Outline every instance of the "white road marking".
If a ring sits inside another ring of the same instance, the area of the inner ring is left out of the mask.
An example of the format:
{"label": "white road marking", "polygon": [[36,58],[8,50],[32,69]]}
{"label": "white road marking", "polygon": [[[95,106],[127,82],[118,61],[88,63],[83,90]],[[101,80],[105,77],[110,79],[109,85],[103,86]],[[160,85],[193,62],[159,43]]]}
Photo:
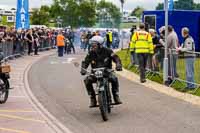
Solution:
{"label": "white road marking", "polygon": [[69,62],[63,61],[62,64],[69,64]]}
{"label": "white road marking", "polygon": [[54,65],[55,64],[59,64],[59,63],[55,61],[51,61],[50,64]]}
{"label": "white road marking", "polygon": [[73,58],[68,58],[67,61],[70,62],[71,62],[77,58],[75,58],[71,57]]}
{"label": "white road marking", "polygon": [[52,65],[59,64],[71,64],[73,60],[77,59],[76,58],[70,57],[68,58],[67,58],[64,60],[60,62],[61,61],[50,61],[51,66]]}

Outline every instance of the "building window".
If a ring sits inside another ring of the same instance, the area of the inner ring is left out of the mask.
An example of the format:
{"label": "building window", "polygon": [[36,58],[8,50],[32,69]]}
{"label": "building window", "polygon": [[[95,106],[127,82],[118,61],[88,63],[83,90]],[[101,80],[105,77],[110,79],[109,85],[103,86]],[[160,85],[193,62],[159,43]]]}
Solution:
{"label": "building window", "polygon": [[7,16],[7,22],[14,22],[14,16]]}
{"label": "building window", "polygon": [[154,15],[145,15],[144,17],[144,21],[146,26],[144,26],[148,29],[156,29],[156,16]]}

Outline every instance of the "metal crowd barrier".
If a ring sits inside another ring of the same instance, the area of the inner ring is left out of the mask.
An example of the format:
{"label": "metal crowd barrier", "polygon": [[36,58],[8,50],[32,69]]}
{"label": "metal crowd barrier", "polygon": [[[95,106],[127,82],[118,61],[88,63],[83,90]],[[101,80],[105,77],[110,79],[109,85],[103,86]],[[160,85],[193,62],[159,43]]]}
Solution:
{"label": "metal crowd barrier", "polygon": [[[194,54],[195,55],[193,59],[188,59],[188,57],[185,57],[183,52],[180,52],[176,54],[176,50],[169,50],[168,59],[169,61],[168,66],[169,64],[168,71],[168,77],[173,81],[168,85],[179,89],[183,89],[187,87],[187,84],[193,85],[196,88],[193,93],[197,92],[200,87],[200,52],[186,52],[192,54]],[[163,65],[164,53],[164,49],[160,49],[158,53],[157,54],[157,58],[156,58],[159,65],[159,70],[155,70],[155,68],[156,67],[152,66],[152,56],[154,55],[149,56],[149,57],[146,70],[146,77],[150,79],[157,78],[159,78],[161,83],[163,80]],[[133,54],[133,59],[131,59],[131,56],[127,57],[125,57],[125,60],[129,59],[132,62],[130,64],[126,64],[127,69],[132,67],[132,69],[130,69],[136,73],[139,73],[139,65],[138,61],[137,56],[135,53],[131,53]],[[191,78],[195,77],[193,82],[191,82],[187,80],[187,74]],[[193,65],[190,65],[188,66],[193,68],[188,68],[186,66],[188,65],[185,63],[191,63],[194,61]],[[188,70],[189,73],[186,72],[186,67]],[[131,54],[130,52],[128,53],[127,51],[127,54]],[[192,69],[194,69],[193,71],[192,73]]]}
{"label": "metal crowd barrier", "polygon": [[[28,50],[28,45],[26,41],[15,42],[11,41],[7,41],[3,42],[0,42],[0,52],[3,52],[5,58],[3,59],[5,60],[12,59],[16,57],[23,56],[21,55],[26,55],[26,54]],[[52,48],[51,46],[53,46],[53,41],[49,42],[48,39],[44,39],[46,40],[41,40],[40,43],[39,50],[41,51],[48,50]]]}
{"label": "metal crowd barrier", "polygon": [[[200,87],[200,74],[199,76],[200,70],[200,53],[198,52],[188,52],[190,51],[184,53],[186,54],[193,55],[188,57],[183,55],[185,54],[183,53],[179,53],[177,57],[177,58],[174,59],[175,61],[172,60],[173,63],[172,64],[170,68],[169,67],[173,81],[170,85],[171,86],[177,85],[177,81],[180,87],[193,86],[192,88],[197,88],[193,91],[196,92]],[[172,54],[171,53],[170,58],[172,59],[174,55]]]}

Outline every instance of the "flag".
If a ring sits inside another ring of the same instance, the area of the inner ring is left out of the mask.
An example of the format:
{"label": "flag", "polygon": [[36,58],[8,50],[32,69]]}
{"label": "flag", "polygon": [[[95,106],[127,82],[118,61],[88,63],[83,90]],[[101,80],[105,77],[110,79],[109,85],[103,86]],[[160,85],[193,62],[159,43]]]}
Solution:
{"label": "flag", "polygon": [[17,4],[16,19],[16,29],[29,29],[30,27],[29,12],[29,0],[17,0]]}

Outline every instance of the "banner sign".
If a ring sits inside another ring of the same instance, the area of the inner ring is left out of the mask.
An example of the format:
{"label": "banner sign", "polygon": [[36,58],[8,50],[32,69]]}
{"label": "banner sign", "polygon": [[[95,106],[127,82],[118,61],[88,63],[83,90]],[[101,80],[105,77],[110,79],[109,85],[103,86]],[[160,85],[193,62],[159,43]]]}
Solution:
{"label": "banner sign", "polygon": [[17,5],[16,20],[16,29],[29,29],[30,27],[29,12],[29,0],[17,0]]}

